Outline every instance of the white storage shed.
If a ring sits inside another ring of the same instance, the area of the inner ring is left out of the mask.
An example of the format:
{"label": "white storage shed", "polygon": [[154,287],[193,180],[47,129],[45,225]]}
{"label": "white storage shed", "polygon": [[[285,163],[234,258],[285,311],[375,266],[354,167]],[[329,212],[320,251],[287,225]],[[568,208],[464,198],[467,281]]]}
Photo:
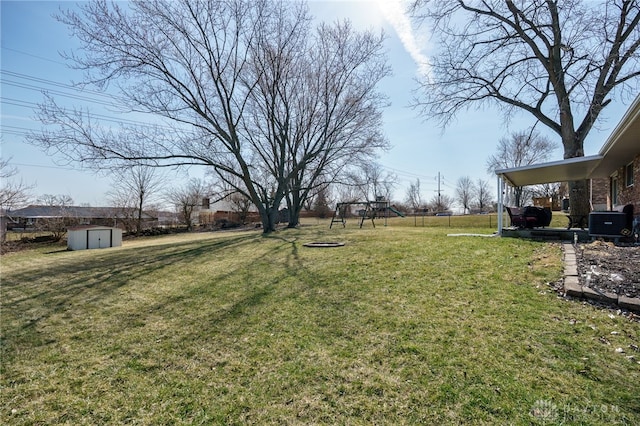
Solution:
{"label": "white storage shed", "polygon": [[67,239],[68,245],[68,250],[77,250],[105,248],[122,246],[122,230],[118,228],[102,226],[94,226],[89,225],[83,226],[72,227],[68,229]]}

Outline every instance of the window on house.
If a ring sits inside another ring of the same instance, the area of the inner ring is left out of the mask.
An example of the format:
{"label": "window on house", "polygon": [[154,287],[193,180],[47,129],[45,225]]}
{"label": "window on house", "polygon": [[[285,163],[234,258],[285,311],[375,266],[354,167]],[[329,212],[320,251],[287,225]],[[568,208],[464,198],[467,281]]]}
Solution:
{"label": "window on house", "polygon": [[633,162],[632,162],[625,167],[625,182],[627,187],[635,185],[634,184],[634,171]]}

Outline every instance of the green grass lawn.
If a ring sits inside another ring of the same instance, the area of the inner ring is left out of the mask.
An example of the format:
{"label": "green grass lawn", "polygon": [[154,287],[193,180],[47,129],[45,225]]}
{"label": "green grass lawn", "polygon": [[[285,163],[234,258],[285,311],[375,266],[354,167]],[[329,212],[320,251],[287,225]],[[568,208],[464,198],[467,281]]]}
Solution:
{"label": "green grass lawn", "polygon": [[[263,237],[259,232],[207,233],[127,241],[122,248],[73,252],[54,245],[1,257],[2,375],[0,381],[0,423],[5,424],[367,424],[640,424],[640,352],[632,359],[634,345],[640,345],[640,324],[584,303],[561,300],[546,284],[561,279],[561,250],[558,244],[503,238],[447,237],[447,233],[494,232],[488,228],[424,228],[411,225],[359,229],[355,223],[329,230],[325,223]],[[302,244],[314,241],[343,241],[344,247],[327,249],[307,248]]]}

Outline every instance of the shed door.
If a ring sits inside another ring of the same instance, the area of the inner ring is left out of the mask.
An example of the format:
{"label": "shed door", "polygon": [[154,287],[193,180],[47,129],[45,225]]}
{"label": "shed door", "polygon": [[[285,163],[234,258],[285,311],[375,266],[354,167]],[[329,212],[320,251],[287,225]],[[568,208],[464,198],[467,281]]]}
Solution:
{"label": "shed door", "polygon": [[111,247],[111,234],[110,230],[88,230],[87,244],[87,248],[90,249],[102,248]]}

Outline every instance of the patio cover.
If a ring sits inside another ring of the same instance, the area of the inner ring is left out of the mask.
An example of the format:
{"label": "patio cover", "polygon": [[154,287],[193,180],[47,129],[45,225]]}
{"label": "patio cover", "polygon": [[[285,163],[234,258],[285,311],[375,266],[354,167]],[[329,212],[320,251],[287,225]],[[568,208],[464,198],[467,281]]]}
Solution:
{"label": "patio cover", "polygon": [[[515,168],[495,170],[495,172],[498,177],[498,211],[503,211],[504,201],[503,197],[504,191],[504,183],[507,182],[512,186],[516,187],[547,183],[572,181],[589,179],[601,163],[604,157],[603,155],[592,155],[594,156],[579,157],[527,166]],[[502,215],[498,215],[498,235],[502,234],[503,225]]]}
{"label": "patio cover", "polygon": [[[638,153],[639,146],[638,139],[640,132],[640,94],[638,94],[597,155],[573,158],[552,162],[514,168],[495,170],[498,180],[498,211],[503,211],[504,182],[516,187],[547,183],[572,181],[596,178],[606,178],[617,169],[631,161]],[[498,234],[502,233],[502,215],[498,215]]]}
{"label": "patio cover", "polygon": [[517,187],[554,182],[562,182],[588,179],[603,159],[603,155],[596,155],[585,157],[578,157],[564,160],[514,168],[496,170],[495,173],[500,176],[513,186]]}

